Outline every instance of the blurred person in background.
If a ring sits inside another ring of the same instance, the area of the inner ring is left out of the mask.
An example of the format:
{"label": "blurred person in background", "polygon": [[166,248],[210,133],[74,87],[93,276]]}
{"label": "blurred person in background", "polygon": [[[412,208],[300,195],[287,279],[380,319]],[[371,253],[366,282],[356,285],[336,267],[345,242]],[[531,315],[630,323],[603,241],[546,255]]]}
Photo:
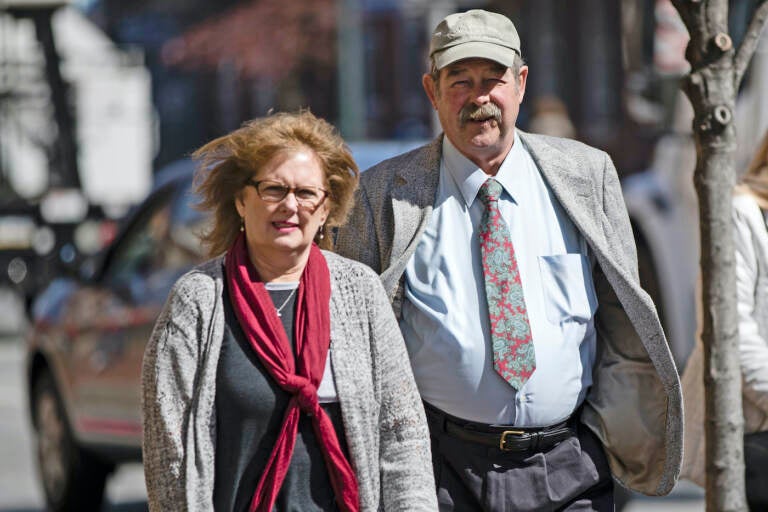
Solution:
{"label": "blurred person in background", "polygon": [[[746,490],[748,505],[752,511],[768,510],[768,411],[768,149],[768,132],[766,132],[750,165],[734,191],[732,213],[736,262],[737,298],[740,364],[742,375],[742,402],[744,418],[744,449]],[[705,483],[705,442],[703,373],[704,357],[702,340],[698,339],[683,376],[683,385],[686,415],[685,420],[685,446],[682,476],[703,487]]]}
{"label": "blurred person in background", "polygon": [[258,119],[200,148],[194,156],[202,161],[196,178],[202,209],[212,213],[213,223],[205,238],[213,258],[180,278],[172,290],[148,344],[143,364],[144,468],[151,511],[187,510],[307,510],[432,510],[436,508],[427,426],[401,335],[378,276],[367,267],[318,248],[328,244],[327,228],[346,221],[359,172],[345,144],[329,124],[306,111],[295,114],[281,113]]}
{"label": "blurred person in background", "polygon": [[379,271],[400,322],[430,426],[434,469],[440,510],[475,511],[614,510],[613,479],[645,494],[666,494],[674,487],[679,471],[682,446],[682,400],[677,372],[651,298],[640,288],[635,245],[616,170],[608,154],[572,140],[525,133],[515,127],[529,72],[521,59],[519,35],[510,19],[483,9],[448,15],[433,32],[430,47],[431,71],[423,76],[423,87],[438,115],[444,133],[425,146],[383,162],[363,173],[350,223],[340,229],[336,250]]}
{"label": "blurred person in background", "polygon": [[570,138],[574,138],[576,134],[575,128],[570,118],[567,107],[561,99],[553,95],[545,95],[535,99],[533,103],[533,112],[529,126],[530,131],[534,133],[559,137]]}

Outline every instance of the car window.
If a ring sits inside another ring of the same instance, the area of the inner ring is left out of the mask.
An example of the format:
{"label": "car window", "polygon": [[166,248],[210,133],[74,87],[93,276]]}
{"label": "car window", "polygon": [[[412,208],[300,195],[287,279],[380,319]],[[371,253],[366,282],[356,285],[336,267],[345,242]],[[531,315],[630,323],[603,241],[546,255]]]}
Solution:
{"label": "car window", "polygon": [[206,217],[192,207],[194,200],[191,193],[191,180],[174,183],[169,189],[159,192],[143,206],[137,214],[132,226],[118,242],[104,275],[107,286],[129,291],[134,301],[144,303],[163,301],[168,291],[177,278],[203,259],[204,251],[199,237],[206,225]]}
{"label": "car window", "polygon": [[145,279],[162,264],[162,256],[163,242],[168,236],[173,195],[173,189],[166,189],[144,205],[137,214],[132,226],[117,243],[105,273],[105,279],[108,284],[113,287],[131,288],[139,280]]}
{"label": "car window", "polygon": [[191,180],[182,187],[174,201],[171,214],[172,228],[169,233],[168,248],[168,257],[175,260],[171,265],[179,267],[190,266],[204,258],[205,249],[201,242],[201,236],[208,227],[208,217],[194,207],[199,200],[193,193]]}

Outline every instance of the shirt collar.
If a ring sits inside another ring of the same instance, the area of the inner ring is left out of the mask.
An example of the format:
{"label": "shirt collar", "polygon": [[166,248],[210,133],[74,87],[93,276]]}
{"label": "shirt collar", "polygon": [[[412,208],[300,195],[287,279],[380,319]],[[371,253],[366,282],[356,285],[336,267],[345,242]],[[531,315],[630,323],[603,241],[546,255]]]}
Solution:
{"label": "shirt collar", "polygon": [[[448,137],[444,137],[442,151],[443,162],[446,170],[457,186],[468,208],[471,206],[480,188],[489,177],[484,171],[461,153],[451,142]],[[514,201],[519,202],[512,192],[516,189],[520,179],[519,174],[515,169],[522,169],[526,150],[520,140],[519,134],[516,129],[514,143],[501,165],[495,178]]]}

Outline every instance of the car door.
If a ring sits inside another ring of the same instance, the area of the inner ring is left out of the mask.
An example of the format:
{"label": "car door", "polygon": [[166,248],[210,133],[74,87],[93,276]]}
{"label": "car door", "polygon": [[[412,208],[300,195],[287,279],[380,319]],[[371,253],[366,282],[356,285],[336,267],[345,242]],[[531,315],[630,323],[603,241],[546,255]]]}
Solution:
{"label": "car door", "polygon": [[[88,440],[113,444],[139,444],[141,431],[140,398],[140,376],[144,347],[169,291],[176,279],[200,259],[199,241],[189,232],[200,217],[183,213],[189,211],[189,198],[184,191],[189,185],[185,182],[172,184],[154,195],[138,213],[112,249],[96,285],[81,290],[71,303],[70,318],[74,319],[77,333],[76,370],[73,375],[73,391],[78,404],[77,429]],[[178,241],[185,233],[184,244]]]}

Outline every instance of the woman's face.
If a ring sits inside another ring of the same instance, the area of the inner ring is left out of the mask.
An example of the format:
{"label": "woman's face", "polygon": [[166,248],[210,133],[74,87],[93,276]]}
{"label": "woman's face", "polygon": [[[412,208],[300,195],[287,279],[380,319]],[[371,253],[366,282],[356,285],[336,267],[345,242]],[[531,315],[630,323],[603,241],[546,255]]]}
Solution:
{"label": "woman's face", "polygon": [[[246,237],[251,255],[265,257],[281,254],[298,256],[308,250],[319,228],[326,220],[329,208],[326,193],[325,174],[314,152],[306,148],[277,153],[249,182],[234,201],[240,217],[244,219]],[[284,198],[279,198],[284,187],[291,189]]]}

